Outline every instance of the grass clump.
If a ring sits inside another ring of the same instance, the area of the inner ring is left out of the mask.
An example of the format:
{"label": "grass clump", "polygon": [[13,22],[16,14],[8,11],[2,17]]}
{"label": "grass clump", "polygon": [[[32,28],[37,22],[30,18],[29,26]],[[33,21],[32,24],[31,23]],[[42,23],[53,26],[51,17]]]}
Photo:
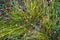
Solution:
{"label": "grass clump", "polygon": [[60,12],[59,7],[59,2],[55,2],[55,0],[51,1],[53,0],[47,1],[49,0],[15,0],[11,1],[13,0],[7,1],[4,0],[3,6],[4,4],[3,8],[1,5],[0,8],[0,40],[59,40],[60,38],[60,29],[59,31],[60,27],[60,15],[59,17],[60,13],[59,10]]}

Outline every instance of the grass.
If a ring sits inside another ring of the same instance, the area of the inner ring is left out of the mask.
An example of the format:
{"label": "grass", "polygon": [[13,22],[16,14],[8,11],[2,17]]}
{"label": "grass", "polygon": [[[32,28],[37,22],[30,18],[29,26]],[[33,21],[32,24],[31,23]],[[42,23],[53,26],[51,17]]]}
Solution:
{"label": "grass", "polygon": [[[9,10],[7,10],[8,8],[7,9],[3,8],[2,7],[3,11],[2,14],[0,16],[0,40],[59,40],[60,38],[60,24],[58,23],[60,23],[59,19],[60,21],[60,15],[59,17],[60,13],[59,10],[60,12],[60,10],[56,8],[59,7],[59,2],[51,1],[49,5],[48,6],[48,2],[47,1],[39,0],[29,0],[31,1],[27,0],[24,0],[24,4],[22,5],[21,6],[22,2],[20,5],[18,1],[12,1],[15,3],[13,4],[11,0],[11,4],[12,8],[11,6]],[[5,3],[4,3],[5,5],[7,4]]]}

